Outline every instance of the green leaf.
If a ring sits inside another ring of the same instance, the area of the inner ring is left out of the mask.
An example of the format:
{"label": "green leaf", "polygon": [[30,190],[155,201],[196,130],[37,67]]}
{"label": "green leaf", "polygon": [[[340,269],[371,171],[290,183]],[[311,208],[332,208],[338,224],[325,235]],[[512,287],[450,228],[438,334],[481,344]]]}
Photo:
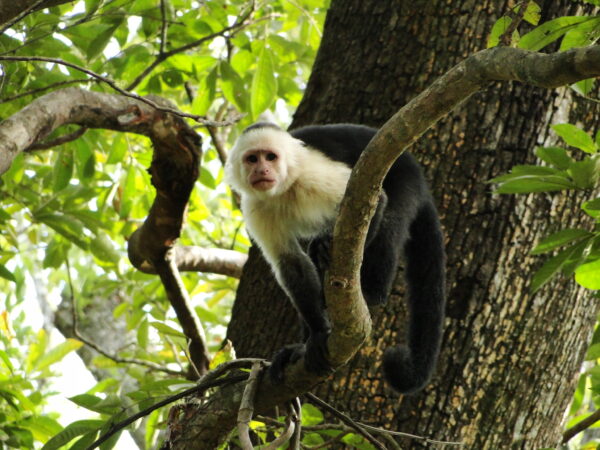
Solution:
{"label": "green leaf", "polygon": [[250,105],[251,112],[253,119],[257,119],[260,114],[271,106],[275,98],[277,91],[277,81],[275,77],[275,71],[273,63],[273,59],[270,51],[265,46],[261,52],[257,63],[257,67],[253,77],[251,90]]}
{"label": "green leaf", "polygon": [[45,250],[45,256],[43,262],[43,268],[59,268],[65,261],[67,252],[70,246],[69,242],[65,242],[63,238],[57,235],[55,235],[51,240]]}
{"label": "green leaf", "polygon": [[528,5],[523,17],[524,20],[535,26],[537,26],[541,17],[541,9],[539,5],[535,2],[531,0]]}
{"label": "green leaf", "polygon": [[171,327],[163,323],[159,322],[152,322],[149,324],[160,332],[166,335],[169,335],[177,337],[181,337],[185,338],[185,336],[182,332]]}
{"label": "green leaf", "polygon": [[57,421],[47,416],[34,415],[24,420],[20,421],[20,425],[32,432],[34,438],[38,441],[44,442],[60,432],[63,428]]}
{"label": "green leaf", "polygon": [[600,359],[600,343],[595,343],[597,344],[592,344],[588,349],[585,358],[586,361]]}
{"label": "green leaf", "polygon": [[42,448],[42,450],[57,450],[68,443],[77,436],[85,434],[89,432],[99,430],[106,422],[102,420],[82,420],[71,423],[62,431],[47,442]]}
{"label": "green leaf", "polygon": [[136,334],[137,338],[138,346],[143,349],[146,349],[148,345],[148,333],[149,325],[148,321],[145,319],[141,321],[141,322],[137,329],[137,333]]}
{"label": "green leaf", "polygon": [[34,370],[40,371],[61,360],[69,353],[80,348],[83,344],[82,342],[72,338],[68,338],[66,341],[58,345],[47,352],[40,358],[36,362],[33,367],[33,371]]}
{"label": "green leaf", "polygon": [[106,164],[115,164],[123,161],[125,156],[128,149],[128,144],[125,138],[123,133],[116,133],[113,138]]}
{"label": "green leaf", "polygon": [[575,279],[577,283],[584,287],[589,289],[596,290],[600,289],[600,259],[580,265],[575,271]]}
{"label": "green leaf", "polygon": [[535,51],[538,51],[561,37],[569,31],[575,28],[580,24],[596,19],[592,17],[578,16],[563,16],[544,23],[522,37],[519,42],[518,47]]}
{"label": "green leaf", "polygon": [[104,399],[88,394],[83,394],[68,398],[70,401],[89,410],[103,414],[114,414],[120,411],[122,403],[116,395],[111,394]]}
{"label": "green leaf", "polygon": [[561,170],[567,170],[570,164],[573,160],[568,154],[566,149],[558,147],[537,147],[535,150],[535,155],[543,161]]}
{"label": "green leaf", "polygon": [[0,264],[0,277],[16,283],[16,279],[13,273],[6,268],[3,264]]}
{"label": "green leaf", "polygon": [[90,249],[95,256],[102,261],[109,262],[115,264],[120,260],[121,255],[115,248],[111,240],[104,234],[98,234],[95,238],[91,240],[90,245]]}
{"label": "green leaf", "polygon": [[221,77],[219,81],[223,94],[228,101],[235,105],[242,111],[246,110],[246,96],[244,82],[240,76],[229,63],[223,61],[220,65],[220,69]]}
{"label": "green leaf", "polygon": [[209,170],[207,170],[203,165],[200,170],[200,174],[199,179],[202,184],[207,187],[213,190],[217,188],[217,183],[216,181]]}
{"label": "green leaf", "polygon": [[27,359],[25,367],[25,371],[30,372],[37,362],[44,354],[48,345],[48,336],[44,329],[40,329],[36,335],[36,339],[31,342],[28,349]]}
{"label": "green leaf", "polygon": [[217,70],[215,67],[214,69],[210,71],[208,75],[200,80],[197,93],[192,103],[192,114],[205,115],[215,99],[216,94]]}
{"label": "green leaf", "polygon": [[98,434],[98,430],[95,430],[85,434],[80,438],[72,445],[69,448],[69,450],[84,450],[88,449],[95,440]]}
{"label": "green leaf", "polygon": [[577,82],[570,86],[573,89],[578,93],[583,96],[587,96],[591,92],[595,85],[597,79],[591,78],[583,80]]}
{"label": "green leaf", "polygon": [[589,201],[583,203],[582,208],[586,213],[592,217],[597,218],[595,217],[600,217],[600,198],[596,198],[596,199]]}
{"label": "green leaf", "polygon": [[555,249],[568,243],[585,238],[590,238],[594,235],[586,230],[576,229],[565,229],[548,236],[541,240],[535,248],[531,252],[532,255],[538,255]]}
{"label": "green leaf", "polygon": [[76,245],[85,250],[88,250],[88,242],[84,238],[85,235],[83,226],[80,221],[68,215],[49,213],[43,213],[39,214],[34,214],[35,219],[48,226]]}
{"label": "green leaf", "polygon": [[568,172],[571,176],[577,187],[583,189],[589,189],[594,187],[598,179],[598,173],[596,161],[589,158],[587,158],[581,161],[576,161],[572,162],[568,170]]}
{"label": "green leaf", "polygon": [[303,424],[309,426],[317,425],[323,422],[324,417],[321,411],[317,408],[310,404],[306,403],[302,405],[302,416]]}
{"label": "green leaf", "polygon": [[580,149],[587,153],[595,153],[599,150],[593,139],[586,132],[571,124],[566,123],[562,124],[553,125],[552,128],[567,144]]}
{"label": "green leaf", "polygon": [[565,177],[555,175],[553,176],[517,176],[502,182],[499,186],[496,192],[502,194],[516,194],[521,193],[544,192],[558,191],[562,190],[575,188],[576,186]]}
{"label": "green leaf", "polygon": [[73,153],[71,149],[63,149],[58,155],[55,162],[53,173],[53,188],[54,192],[58,192],[68,186],[73,174],[74,162],[73,157]]}
{"label": "green leaf", "polygon": [[563,250],[553,257],[547,260],[538,271],[534,274],[530,288],[531,293],[535,293],[555,275],[566,263],[569,259],[578,253],[582,252],[587,243],[584,243],[584,245],[578,244]]}

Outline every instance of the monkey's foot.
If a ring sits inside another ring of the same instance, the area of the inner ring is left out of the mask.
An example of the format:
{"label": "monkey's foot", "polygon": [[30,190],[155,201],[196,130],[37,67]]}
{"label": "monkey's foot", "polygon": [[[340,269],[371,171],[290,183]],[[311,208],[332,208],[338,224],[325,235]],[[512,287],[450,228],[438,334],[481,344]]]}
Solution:
{"label": "monkey's foot", "polygon": [[277,352],[273,358],[270,369],[270,376],[273,382],[277,384],[282,383],[284,379],[283,374],[286,366],[297,362],[300,358],[304,357],[305,369],[320,376],[326,376],[334,371],[328,359],[327,340],[328,333],[317,333],[311,335],[305,344],[294,344],[286,346]]}

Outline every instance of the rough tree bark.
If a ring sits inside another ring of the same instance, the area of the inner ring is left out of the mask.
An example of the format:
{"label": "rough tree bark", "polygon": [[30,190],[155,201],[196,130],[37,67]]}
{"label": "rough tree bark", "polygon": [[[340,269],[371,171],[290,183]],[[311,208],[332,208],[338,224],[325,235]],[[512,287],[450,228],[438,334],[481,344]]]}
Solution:
{"label": "rough tree bark", "polygon": [[[517,164],[534,162],[533,147],[551,142],[548,125],[559,121],[583,122],[589,128],[600,115],[598,104],[573,102],[569,90],[548,91],[514,83],[495,86],[478,94],[436,126],[411,149],[425,167],[445,226],[448,258],[448,306],[445,336],[439,366],[434,380],[421,394],[400,398],[382,383],[379,360],[383,349],[397,341],[406,331],[402,280],[387,306],[374,311],[373,335],[359,355],[316,390],[318,395],[360,420],[434,438],[464,442],[468,448],[538,448],[558,444],[561,420],[569,403],[598,309],[596,301],[568,280],[558,280],[533,296],[528,293],[531,273],[542,261],[527,255],[533,244],[559,224],[572,226],[579,219],[571,213],[578,204],[576,196],[559,194],[517,197],[492,195],[486,181]],[[454,64],[483,47],[492,23],[515,2],[495,0],[384,2],[357,0],[333,0],[326,22],[322,45],[303,101],[295,116],[293,127],[311,123],[355,122],[377,126]],[[228,333],[239,356],[268,356],[284,343],[298,339],[292,329],[296,319],[284,295],[278,290],[258,252],[253,250],[242,277]],[[575,12],[570,0],[540,2],[545,19]]]}

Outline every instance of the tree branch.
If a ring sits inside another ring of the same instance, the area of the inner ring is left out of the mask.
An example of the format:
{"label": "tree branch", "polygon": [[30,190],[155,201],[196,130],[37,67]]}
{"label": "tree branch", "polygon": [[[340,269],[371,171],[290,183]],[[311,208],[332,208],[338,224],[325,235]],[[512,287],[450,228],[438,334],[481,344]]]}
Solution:
{"label": "tree branch", "polygon": [[593,425],[600,420],[600,410],[595,410],[592,414],[565,431],[563,434],[562,444],[565,444],[571,439],[579,433],[587,429]]}
{"label": "tree branch", "polygon": [[[241,277],[242,269],[248,258],[247,254],[236,251],[216,248],[203,248],[195,246],[178,246],[173,248],[176,265],[179,271],[188,271],[220,274],[239,279]],[[155,268],[146,261],[143,261],[135,267],[145,273],[152,274],[156,273]]]}
{"label": "tree branch", "polygon": [[196,378],[199,378],[208,371],[210,361],[210,357],[206,343],[205,334],[199,319],[192,306],[186,289],[178,272],[173,252],[169,249],[163,257],[156,258],[153,263],[164,287],[168,298],[176,313],[179,322],[185,335],[189,340],[189,354],[192,365],[196,373]]}

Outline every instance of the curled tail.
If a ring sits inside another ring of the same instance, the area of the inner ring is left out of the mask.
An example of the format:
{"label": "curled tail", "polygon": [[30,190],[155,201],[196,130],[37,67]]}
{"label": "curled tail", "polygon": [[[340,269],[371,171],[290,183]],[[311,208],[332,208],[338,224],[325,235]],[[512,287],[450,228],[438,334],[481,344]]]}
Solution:
{"label": "curled tail", "polygon": [[445,304],[445,255],[443,247],[443,239],[436,210],[432,203],[426,202],[419,210],[410,228],[410,236],[405,247],[406,270],[405,274],[408,288],[409,323],[408,344],[387,349],[384,355],[383,362],[385,378],[392,387],[402,393],[409,393],[417,391],[426,385],[433,371],[438,355],[441,341]]}

